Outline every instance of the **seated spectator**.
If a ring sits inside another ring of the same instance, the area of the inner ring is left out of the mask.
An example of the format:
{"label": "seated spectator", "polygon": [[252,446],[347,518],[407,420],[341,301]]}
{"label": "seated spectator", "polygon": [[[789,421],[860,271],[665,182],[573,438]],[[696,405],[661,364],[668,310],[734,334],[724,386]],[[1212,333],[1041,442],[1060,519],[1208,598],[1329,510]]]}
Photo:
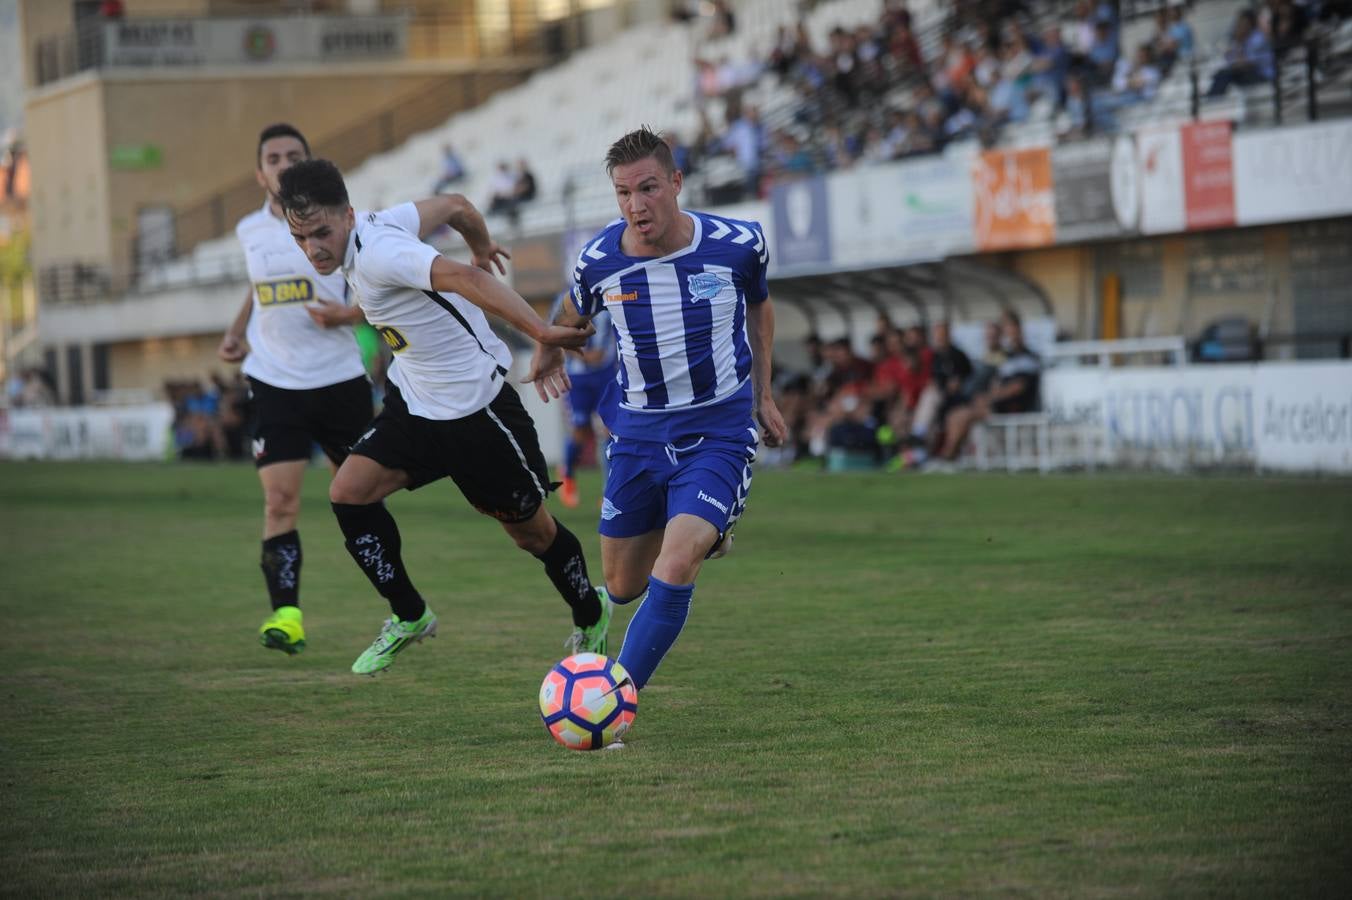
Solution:
{"label": "seated spectator", "polygon": [[1302,45],[1309,18],[1306,9],[1290,0],[1268,0],[1262,14],[1265,21],[1260,23],[1260,30],[1271,36],[1271,42],[1279,61],[1290,49]]}
{"label": "seated spectator", "polygon": [[1186,10],[1182,2],[1175,2],[1171,7],[1169,12],[1170,22],[1167,34],[1176,59],[1191,60],[1195,54],[1195,38],[1192,28],[1185,18]]}
{"label": "seated spectator", "polygon": [[708,34],[708,39],[713,40],[732,35],[736,29],[736,20],[735,15],[726,0],[712,0],[709,14],[711,18]]}
{"label": "seated spectator", "polygon": [[816,170],[816,163],[801,142],[791,132],[781,131],[776,134],[776,148],[773,155],[776,177],[781,179],[802,177],[814,174]]}
{"label": "seated spectator", "polygon": [[945,418],[943,444],[937,456],[943,460],[956,460],[972,427],[992,414],[1008,414],[1034,411],[1037,405],[1041,366],[1037,357],[1024,345],[1020,320],[1013,312],[1006,312],[1003,321],[1003,343],[1006,356],[997,371],[994,381],[989,390],[973,397],[971,402],[951,410]]}
{"label": "seated spectator", "polygon": [[506,160],[501,160],[489,183],[490,197],[488,208],[489,213],[503,213],[514,218],[516,209],[517,177],[512,172]]}
{"label": "seated spectator", "polygon": [[1274,74],[1274,60],[1271,44],[1266,34],[1257,27],[1256,17],[1252,11],[1242,10],[1237,17],[1231,41],[1225,55],[1226,64],[1214,74],[1207,97],[1222,97],[1231,85],[1250,86],[1272,81]]}
{"label": "seated spectator", "polygon": [[1031,77],[1030,90],[1042,96],[1052,97],[1058,109],[1064,104],[1067,78],[1070,67],[1070,55],[1062,42],[1061,30],[1053,25],[1045,30],[1041,47],[1034,55],[1029,67]]}
{"label": "seated spectator", "polygon": [[514,192],[514,201],[518,205],[534,200],[537,194],[537,185],[535,176],[524,158],[518,160]]}
{"label": "seated spectator", "polygon": [[464,180],[467,174],[467,170],[450,143],[443,145],[442,158],[442,169],[440,177],[432,189],[432,193],[439,194],[449,187]]}
{"label": "seated spectator", "polygon": [[944,422],[949,412],[964,404],[968,398],[965,390],[973,371],[972,363],[965,353],[951,342],[951,329],[948,321],[939,321],[932,328],[933,343],[929,382],[918,399],[908,430],[899,430],[898,434],[909,434],[908,445],[919,448],[927,447],[931,432]]}
{"label": "seated spectator", "polygon": [[766,149],[767,139],[764,127],[760,122],[757,108],[746,103],[738,116],[730,107],[728,130],[719,143],[719,150],[731,154],[736,160],[743,174],[743,187],[745,196],[752,199],[759,196],[763,165],[762,158]]}
{"label": "seated spectator", "polygon": [[1118,110],[1153,99],[1162,76],[1152,60],[1150,45],[1141,43],[1130,62],[1124,57],[1119,62],[1113,78],[1111,92],[1099,93],[1092,98],[1095,129],[1111,130],[1116,127],[1114,116]]}
{"label": "seated spectator", "polygon": [[1119,48],[1114,30],[1109,22],[1100,20],[1094,24],[1094,39],[1085,58],[1084,73],[1091,83],[1096,86],[1108,85],[1116,68],[1119,55]]}

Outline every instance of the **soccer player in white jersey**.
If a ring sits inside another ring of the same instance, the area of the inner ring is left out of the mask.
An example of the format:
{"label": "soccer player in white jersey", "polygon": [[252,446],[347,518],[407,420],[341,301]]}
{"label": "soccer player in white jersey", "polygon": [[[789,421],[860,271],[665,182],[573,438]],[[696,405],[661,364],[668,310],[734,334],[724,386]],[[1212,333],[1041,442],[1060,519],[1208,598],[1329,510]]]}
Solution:
{"label": "soccer player in white jersey", "polygon": [[293,241],[278,200],[278,179],[289,167],[311,156],[304,135],[288,124],[275,124],[263,130],[258,141],[256,179],[267,195],[262,208],[242,218],[235,230],[245,254],[251,284],[243,306],[217,350],[225,362],[242,362],[253,401],[252,446],[265,503],[261,566],[273,611],[259,630],[262,645],[291,654],[301,652],[306,640],[298,598],[302,553],[297,526],[303,475],[317,443],[336,468],[373,417],[371,391],[351,327],[363,320],[360,309],[346,302],[346,286],[340,273],[319,275]]}
{"label": "soccer player in white jersey", "polygon": [[[766,281],[767,249],[759,224],[680,210],[677,202],[683,180],[663,139],[645,128],[627,134],[610,148],[606,162],[622,216],[584,246],[574,271],[572,304],[555,317],[556,324],[583,325],[602,308],[609,312],[619,341],[621,401],[611,423],[612,438],[599,528],[606,587],[612,601],[623,604],[647,594],[631,621],[618,659],[641,690],[680,634],[689,612],[695,580],[704,560],[723,551],[746,501],[758,434],[770,446],[780,445],[787,431],[769,390],[774,322]],[[564,364],[562,351],[539,347],[529,377],[545,401]]]}
{"label": "soccer player in white jersey", "polygon": [[[488,273],[508,254],[492,240],[480,213],[460,195],[444,195],[355,217],[340,172],[327,160],[313,160],[291,167],[280,180],[280,198],[294,239],[321,275],[342,270],[367,317],[394,351],[383,411],[356,444],[331,483],[330,498],[349,552],[390,606],[392,616],[352,668],[357,674],[374,674],[386,668],[403,648],[436,632],[437,619],[411,581],[402,560],[398,527],[382,500],[400,488],[416,489],[448,475],[477,511],[497,519],[519,547],[537,557],[573,614],[572,652],[605,652],[611,604],[590,582],[581,544],[543,505],[551,486],[533,423],[507,379],[510,351],[488,326],[485,311],[501,317],[539,344],[577,349],[587,341],[591,327],[547,325],[519,295]],[[459,232],[472,251],[473,267],[448,260],[417,237],[445,224]],[[561,372],[540,385],[556,397],[568,388],[567,376]]]}

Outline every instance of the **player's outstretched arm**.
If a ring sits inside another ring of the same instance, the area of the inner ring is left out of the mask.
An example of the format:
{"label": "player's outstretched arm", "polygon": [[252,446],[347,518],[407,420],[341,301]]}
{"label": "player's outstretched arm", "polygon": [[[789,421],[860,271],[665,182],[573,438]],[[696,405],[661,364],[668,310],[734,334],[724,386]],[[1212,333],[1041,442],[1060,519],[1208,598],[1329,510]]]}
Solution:
{"label": "player's outstretched arm", "polygon": [[420,218],[419,237],[425,238],[444,225],[449,226],[461,235],[470,249],[473,259],[473,264],[491,273],[495,267],[500,274],[507,274],[503,259],[510,259],[510,254],[492,239],[482,215],[468,199],[458,193],[431,197],[414,202]]}
{"label": "player's outstretched arm", "polygon": [[546,324],[521,296],[481,268],[465,265],[438,255],[433,261],[431,269],[431,286],[435,291],[457,293],[487,312],[502,318],[537,343],[568,349],[579,349],[595,330],[588,324],[582,328]]}
{"label": "player's outstretched arm", "polygon": [[766,297],[765,301],[746,304],[746,320],[753,357],[752,375],[755,400],[756,415],[762,430],[762,439],[768,447],[779,447],[787,437],[787,428],[775,402],[771,385],[772,357],[775,323],[770,298]]}
{"label": "player's outstretched arm", "polygon": [[[556,399],[571,388],[571,382],[566,372],[564,351],[559,346],[548,346],[543,343],[538,343],[532,359],[531,368],[521,383],[533,383],[541,400],[547,404],[552,397]],[[589,333],[594,333],[594,327],[590,325],[591,316],[580,315],[566,299],[559,307],[553,319],[554,327],[583,329]]]}
{"label": "player's outstretched arm", "polygon": [[246,293],[243,305],[232,323],[227,329],[218,348],[218,355],[225,363],[236,363],[241,361],[248,355],[248,348],[245,339],[246,329],[252,313],[253,300],[252,287]]}

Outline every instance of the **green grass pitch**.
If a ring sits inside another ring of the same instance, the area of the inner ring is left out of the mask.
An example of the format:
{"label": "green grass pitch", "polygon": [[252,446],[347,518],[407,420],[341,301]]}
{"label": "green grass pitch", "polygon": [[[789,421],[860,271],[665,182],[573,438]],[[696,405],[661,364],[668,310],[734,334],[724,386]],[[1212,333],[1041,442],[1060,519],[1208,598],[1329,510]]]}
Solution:
{"label": "green grass pitch", "polygon": [[[16,896],[491,896],[518,897],[930,896],[936,897],[1352,896],[1352,481],[1156,477],[842,476],[762,471],[732,556],[705,568],[686,632],[643,696],[628,748],[618,753],[569,753],[549,739],[535,709],[536,689],[569,632],[567,613],[538,567],[445,483],[391,499],[414,580],[441,617],[440,637],[409,650],[379,679],[356,678],[347,668],[377,631],[386,609],[344,552],[318,467],[308,475],[301,525],[308,650],[296,659],[258,647],[255,631],[268,610],[258,568],[261,496],[248,466],[0,465],[0,605],[2,609],[0,894]],[[595,477],[583,481],[584,508],[556,513],[582,536],[598,581]],[[620,610],[611,635],[617,652],[630,612]]]}

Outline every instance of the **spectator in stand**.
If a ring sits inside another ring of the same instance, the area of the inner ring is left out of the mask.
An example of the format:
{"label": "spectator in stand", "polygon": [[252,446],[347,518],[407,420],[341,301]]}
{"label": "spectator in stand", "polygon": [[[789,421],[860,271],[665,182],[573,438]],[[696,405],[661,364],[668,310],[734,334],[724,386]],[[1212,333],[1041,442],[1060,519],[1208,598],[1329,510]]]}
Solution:
{"label": "spectator in stand", "polygon": [[1268,37],[1257,25],[1256,17],[1251,10],[1242,10],[1237,16],[1230,45],[1226,53],[1226,64],[1214,74],[1207,96],[1212,98],[1223,96],[1231,85],[1249,86],[1273,81],[1274,73],[1274,61],[1272,47]]}
{"label": "spectator in stand", "polygon": [[1282,59],[1289,50],[1302,44],[1309,19],[1306,9],[1290,0],[1268,0],[1262,11],[1262,20],[1259,28],[1271,37],[1271,42],[1278,60]]}
{"label": "spectator in stand", "polygon": [[743,103],[740,114],[734,114],[730,107],[728,129],[719,144],[719,150],[732,154],[739,166],[743,175],[744,195],[749,199],[759,197],[763,165],[762,160],[767,144],[767,138],[756,107]]}
{"label": "spectator in stand", "polygon": [[858,156],[859,150],[858,142],[846,137],[838,124],[831,122],[823,129],[823,148],[828,168],[834,170],[850,168]]}
{"label": "spectator in stand", "polygon": [[1088,134],[1090,122],[1090,106],[1083,79],[1078,76],[1071,76],[1066,83],[1066,96],[1063,113],[1057,127],[1059,137],[1067,139],[1078,139]]}
{"label": "spectator in stand", "polygon": [[514,191],[514,201],[517,206],[534,200],[537,194],[537,184],[535,176],[525,158],[519,158],[517,165],[517,170]]}
{"label": "spectator in stand", "polygon": [[732,35],[736,29],[736,22],[735,15],[726,0],[712,0],[710,15],[711,19],[708,35],[709,40],[713,40]]}
{"label": "spectator in stand", "polygon": [[1094,38],[1086,57],[1084,69],[1091,84],[1098,86],[1110,84],[1119,56],[1119,49],[1115,32],[1110,22],[1099,19],[1094,26]]}
{"label": "spectator in stand", "polygon": [[1181,0],[1172,4],[1169,11],[1170,21],[1167,34],[1176,59],[1186,60],[1190,61],[1195,55],[1195,39],[1193,31],[1190,25],[1186,20],[1186,9]]}
{"label": "spectator in stand", "polygon": [[874,368],[871,389],[875,419],[890,426],[893,434],[905,434],[909,430],[912,417],[921,396],[929,383],[930,375],[919,349],[907,339],[907,333],[891,330],[884,337],[884,355]]}
{"label": "spectator in stand", "polygon": [[1041,46],[1037,51],[1029,67],[1032,76],[1031,89],[1040,95],[1051,97],[1058,109],[1064,105],[1066,92],[1066,83],[1071,62],[1070,55],[1063,43],[1060,29],[1054,26],[1045,29]]}
{"label": "spectator in stand", "polygon": [[501,160],[489,183],[490,198],[488,206],[489,213],[503,213],[514,219],[516,211],[515,207],[517,188],[517,177],[512,172],[506,160]]}
{"label": "spectator in stand", "polygon": [[973,397],[971,402],[949,411],[944,423],[943,445],[938,455],[939,459],[949,461],[956,460],[972,427],[992,414],[1006,414],[1030,412],[1037,408],[1041,366],[1039,359],[1024,345],[1020,319],[1011,311],[1007,311],[1002,320],[1002,334],[1005,357],[996,371],[995,379],[989,390]]}
{"label": "spectator in stand", "polygon": [[56,403],[56,394],[51,378],[44,369],[37,367],[30,367],[24,371],[15,400],[17,406],[29,408],[38,408],[51,406]]}
{"label": "spectator in stand", "polygon": [[447,188],[464,180],[467,174],[466,168],[450,143],[446,143],[442,149],[442,166],[441,175],[432,190],[432,194],[439,194]]}
{"label": "spectator in stand", "polygon": [[1111,130],[1116,127],[1115,116],[1116,112],[1126,107],[1148,101],[1154,97],[1161,79],[1160,71],[1153,63],[1150,44],[1140,44],[1131,60],[1121,59],[1114,74],[1111,93],[1103,92],[1092,97],[1092,107],[1095,128]]}
{"label": "spectator in stand", "polygon": [[774,172],[777,178],[788,179],[809,176],[816,172],[816,163],[797,137],[787,131],[781,131],[776,134],[776,148],[773,154]]}

